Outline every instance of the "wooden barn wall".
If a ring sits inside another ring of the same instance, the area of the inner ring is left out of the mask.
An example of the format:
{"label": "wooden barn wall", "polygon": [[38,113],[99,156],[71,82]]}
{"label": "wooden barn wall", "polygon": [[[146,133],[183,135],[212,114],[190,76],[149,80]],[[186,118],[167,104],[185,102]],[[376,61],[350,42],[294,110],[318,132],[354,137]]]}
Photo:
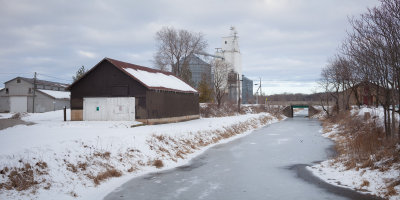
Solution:
{"label": "wooden barn wall", "polygon": [[124,73],[113,66],[108,61],[104,60],[103,62],[99,64],[96,68],[74,85],[70,88],[71,94],[71,110],[83,110],[83,97],[136,97],[137,114],[139,114],[138,118],[146,118],[144,111],[146,106],[146,102],[145,97],[147,88],[146,88],[136,81]]}
{"label": "wooden barn wall", "polygon": [[172,117],[192,115],[199,115],[199,99],[198,94],[186,93],[178,93],[174,92],[160,91],[148,90],[146,99],[148,120],[149,119],[163,118]]}

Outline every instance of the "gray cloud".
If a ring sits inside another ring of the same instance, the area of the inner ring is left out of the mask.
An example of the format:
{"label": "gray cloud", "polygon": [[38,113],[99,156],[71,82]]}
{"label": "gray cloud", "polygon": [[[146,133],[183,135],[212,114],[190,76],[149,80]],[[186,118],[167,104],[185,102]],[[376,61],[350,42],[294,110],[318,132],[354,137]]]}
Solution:
{"label": "gray cloud", "polygon": [[163,26],[167,25],[203,33],[208,41],[210,54],[221,45],[221,37],[228,35],[230,25],[235,25],[239,32],[244,74],[253,78],[262,77],[267,81],[278,81],[270,85],[283,86],[282,81],[295,81],[282,87],[286,90],[299,85],[310,85],[319,78],[320,69],[325,65],[328,57],[333,55],[337,47],[345,35],[345,31],[348,27],[347,16],[356,15],[366,11],[366,6],[370,7],[379,4],[377,0],[257,0],[243,1],[239,0],[227,1],[214,0],[130,1],[126,0],[116,1],[95,0],[91,1],[60,1],[44,0],[40,1],[18,0],[14,1],[0,0],[0,81],[4,82],[18,75],[31,77],[35,71],[39,73],[56,77],[61,81],[70,80],[80,66],[92,67],[104,57],[109,57],[151,67],[151,60],[155,49],[154,34]]}

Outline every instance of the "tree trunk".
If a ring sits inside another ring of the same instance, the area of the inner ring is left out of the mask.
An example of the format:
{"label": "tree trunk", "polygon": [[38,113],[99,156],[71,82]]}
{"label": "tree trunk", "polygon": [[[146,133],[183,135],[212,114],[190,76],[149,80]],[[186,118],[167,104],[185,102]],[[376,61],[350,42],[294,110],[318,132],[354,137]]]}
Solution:
{"label": "tree trunk", "polygon": [[384,126],[386,137],[388,134],[387,119],[387,112],[385,111],[387,111],[385,106],[384,108]]}

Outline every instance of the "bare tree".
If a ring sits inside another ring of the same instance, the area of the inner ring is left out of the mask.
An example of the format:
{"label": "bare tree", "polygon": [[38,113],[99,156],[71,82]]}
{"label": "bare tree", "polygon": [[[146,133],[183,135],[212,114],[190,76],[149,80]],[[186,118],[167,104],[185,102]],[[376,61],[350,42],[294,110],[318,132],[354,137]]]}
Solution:
{"label": "bare tree", "polygon": [[231,68],[229,64],[224,61],[218,59],[214,59],[211,64],[214,76],[213,84],[215,93],[215,97],[218,105],[218,109],[220,107],[228,87],[227,81],[230,68]]}
{"label": "bare tree", "polygon": [[189,83],[191,80],[191,74],[190,70],[188,66],[188,56],[196,52],[200,52],[204,50],[207,46],[207,42],[206,42],[202,33],[195,33],[182,29],[176,29],[172,27],[164,27],[159,31],[157,32],[155,37],[157,44],[157,51],[154,56],[154,64],[160,69],[166,71],[169,69],[176,75],[181,78],[185,81]]}
{"label": "bare tree", "polygon": [[326,70],[323,70],[321,74],[322,77],[321,78],[318,83],[320,86],[324,91],[319,95],[320,103],[321,106],[323,110],[329,118],[331,116],[330,109],[329,111],[331,95],[330,94],[330,85],[328,77],[326,73],[324,71]]}
{"label": "bare tree", "polygon": [[[375,88],[376,103],[382,106],[384,110],[384,122],[386,135],[390,136],[396,131],[396,114],[400,113],[396,106],[400,104],[400,4],[400,0],[381,0],[381,5],[368,10],[358,18],[349,18],[352,28],[342,46],[341,54],[336,56],[322,72],[322,85],[327,91],[331,93],[336,103],[336,107],[339,107],[339,95],[341,95],[343,108],[347,109],[348,105],[349,96],[353,93],[358,101],[358,94],[355,88],[357,84],[362,83]],[[400,135],[400,122],[397,127]],[[351,92],[343,92],[349,89],[351,89]]]}
{"label": "bare tree", "polygon": [[333,60],[330,60],[328,65],[322,70],[321,75],[322,77],[321,82],[322,86],[326,93],[330,95],[334,100],[335,102],[335,106],[334,104],[333,109],[337,112],[335,113],[339,113],[340,103],[339,105],[340,100],[341,84],[340,67],[336,59],[331,59]]}
{"label": "bare tree", "polygon": [[351,19],[350,22],[353,28],[353,32],[349,34],[350,42],[347,46],[351,47],[347,52],[358,64],[361,68],[360,72],[364,72],[365,79],[373,83],[376,87],[377,95],[377,100],[384,109],[384,117],[385,131],[388,136],[395,131],[396,127],[395,112],[394,108],[400,103],[399,97],[400,91],[399,92],[400,65],[399,61],[400,55],[400,17],[399,19],[400,4],[400,0],[381,0],[381,6],[370,9],[358,19]]}

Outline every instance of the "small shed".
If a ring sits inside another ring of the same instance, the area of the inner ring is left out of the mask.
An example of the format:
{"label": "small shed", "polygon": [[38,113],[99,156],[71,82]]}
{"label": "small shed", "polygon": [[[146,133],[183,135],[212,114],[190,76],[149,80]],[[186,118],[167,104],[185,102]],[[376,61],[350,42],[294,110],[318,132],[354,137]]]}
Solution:
{"label": "small shed", "polygon": [[71,93],[71,120],[95,120],[99,121],[108,120],[135,120],[150,124],[172,122],[194,119],[199,118],[199,105],[198,92],[189,85],[171,73],[153,69],[128,63],[108,58],[104,58],[84,75],[69,86],[68,89]]}

